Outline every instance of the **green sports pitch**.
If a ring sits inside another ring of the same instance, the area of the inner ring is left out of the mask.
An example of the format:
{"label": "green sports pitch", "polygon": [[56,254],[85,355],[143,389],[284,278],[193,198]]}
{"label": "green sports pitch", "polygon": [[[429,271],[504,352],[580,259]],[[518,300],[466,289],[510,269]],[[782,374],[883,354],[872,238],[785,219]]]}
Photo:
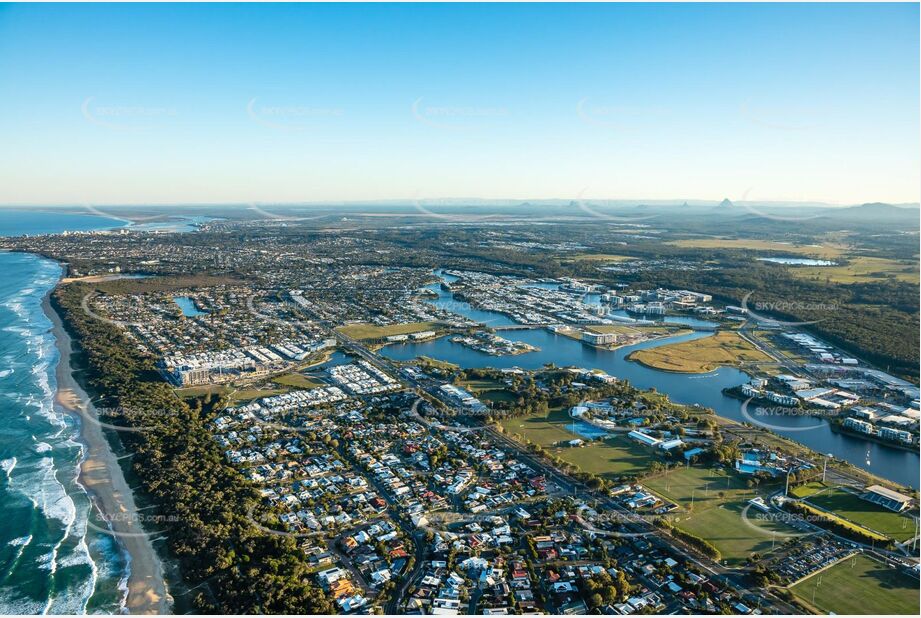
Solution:
{"label": "green sports pitch", "polygon": [[822,613],[884,615],[888,614],[919,615],[919,581],[879,562],[858,554],[810,576],[791,587],[792,592],[805,603],[814,607]]}
{"label": "green sports pitch", "polygon": [[832,512],[854,523],[889,537],[899,542],[913,538],[915,531],[915,520],[907,514],[899,514],[862,499],[860,496],[838,487],[817,488],[816,492],[806,498],[807,502],[821,509]]}

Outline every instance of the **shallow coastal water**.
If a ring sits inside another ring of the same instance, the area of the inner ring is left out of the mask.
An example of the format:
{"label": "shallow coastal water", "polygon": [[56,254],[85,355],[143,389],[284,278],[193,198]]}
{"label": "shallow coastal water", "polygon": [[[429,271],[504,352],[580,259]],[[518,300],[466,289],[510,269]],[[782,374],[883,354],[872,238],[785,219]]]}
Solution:
{"label": "shallow coastal water", "polygon": [[189,232],[194,231],[200,224],[219,220],[218,218],[205,216],[174,216],[169,219],[164,221],[142,222],[135,223],[130,226],[130,230],[137,231],[181,232]]}
{"label": "shallow coastal water", "polygon": [[118,611],[123,601],[128,563],[113,538],[86,525],[93,512],[89,499],[77,480],[77,469],[85,451],[79,440],[79,424],[73,417],[57,412],[53,406],[56,385],[54,370],[58,357],[49,323],[41,308],[42,297],[57,283],[61,270],[56,263],[32,255],[0,253],[0,268],[6,275],[0,285],[0,348],[3,368],[0,372],[0,461],[4,473],[0,480],[0,505],[5,519],[0,531],[0,613],[72,613]]}
{"label": "shallow coastal water", "polygon": [[101,217],[95,215],[76,212],[72,213],[33,211],[0,208],[0,236],[12,236],[52,234],[68,231],[85,231],[114,228],[124,226],[126,222],[118,219]]}
{"label": "shallow coastal water", "polygon": [[[44,296],[57,283],[62,271],[55,262],[27,254],[0,253],[0,352],[0,510],[3,514],[3,524],[0,528],[0,613],[117,613],[123,608],[129,564],[113,537],[97,531],[90,523],[100,527],[87,495],[77,480],[77,469],[85,451],[79,440],[79,424],[73,417],[57,412],[53,405],[56,382],[54,369],[59,359],[49,321],[40,307]],[[2,210],[0,214],[0,235],[8,236],[117,227],[121,222],[88,215],[66,215]]]}

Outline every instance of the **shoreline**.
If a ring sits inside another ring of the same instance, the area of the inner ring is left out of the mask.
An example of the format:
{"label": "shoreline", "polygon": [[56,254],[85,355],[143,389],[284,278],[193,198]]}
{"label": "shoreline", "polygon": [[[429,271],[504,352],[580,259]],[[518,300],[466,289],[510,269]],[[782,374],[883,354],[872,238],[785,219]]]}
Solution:
{"label": "shoreline", "polygon": [[164,578],[164,567],[149,537],[144,531],[134,497],[115,455],[112,451],[100,425],[95,422],[88,422],[81,409],[96,419],[96,411],[86,393],[76,380],[70,365],[72,342],[59,315],[50,302],[51,289],[42,300],[42,309],[52,324],[52,333],[59,356],[55,369],[56,381],[54,408],[80,418],[80,439],[86,449],[78,471],[78,482],[86,491],[93,505],[108,524],[117,542],[128,555],[130,568],[128,576],[125,607],[130,614],[169,614],[172,603]]}
{"label": "shoreline", "polygon": [[846,427],[839,423],[829,421],[829,425],[833,431],[839,432],[846,435],[896,449],[913,453],[918,453],[919,449],[914,445],[903,444],[884,439],[874,435],[864,434],[860,432],[854,431]]}
{"label": "shoreline", "polygon": [[625,360],[639,364],[649,369],[673,374],[699,376],[708,374],[718,370],[722,367],[730,367],[745,372],[742,368],[732,365],[717,364],[711,369],[700,371],[684,371],[657,366],[641,359],[634,357],[634,354],[643,350],[635,350],[625,356]]}

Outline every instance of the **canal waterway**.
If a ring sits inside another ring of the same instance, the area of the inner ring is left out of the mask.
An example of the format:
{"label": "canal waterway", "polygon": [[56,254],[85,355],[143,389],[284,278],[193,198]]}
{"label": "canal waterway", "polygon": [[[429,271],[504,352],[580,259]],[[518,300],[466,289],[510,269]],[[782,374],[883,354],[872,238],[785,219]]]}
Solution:
{"label": "canal waterway", "polygon": [[[549,363],[559,366],[575,366],[604,371],[641,389],[656,389],[677,403],[712,408],[716,414],[736,421],[751,422],[742,411],[742,402],[721,393],[724,388],[741,385],[751,379],[743,372],[729,366],[705,374],[689,374],[659,371],[626,359],[635,350],[711,336],[711,331],[700,331],[623,347],[614,351],[597,348],[542,328],[501,332],[502,337],[536,346],[537,351],[511,356],[492,356],[452,342],[445,337],[430,341],[388,345],[380,350],[381,354],[395,360],[405,361],[424,356],[453,363],[463,368],[479,367],[537,369]],[[775,432],[798,442],[820,453],[828,453],[882,477],[915,488],[919,486],[919,454],[833,431],[826,420],[805,416],[775,415],[768,417],[755,416],[753,404],[750,415]],[[427,287],[439,296],[430,301],[437,306],[493,327],[516,323],[504,314],[472,308],[436,283]],[[713,323],[685,317],[684,326],[706,328]],[[444,281],[454,282],[457,278],[438,272]]]}

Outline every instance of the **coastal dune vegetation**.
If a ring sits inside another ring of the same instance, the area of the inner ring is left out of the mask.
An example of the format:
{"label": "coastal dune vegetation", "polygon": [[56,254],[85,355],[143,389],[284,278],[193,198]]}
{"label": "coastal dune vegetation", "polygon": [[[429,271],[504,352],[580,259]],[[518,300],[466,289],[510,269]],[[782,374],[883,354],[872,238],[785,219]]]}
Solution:
{"label": "coastal dune vegetation", "polygon": [[141,354],[117,327],[89,317],[80,309],[80,300],[90,289],[83,284],[75,283],[58,288],[51,301],[81,345],[80,358],[88,391],[98,399],[101,408],[121,410],[117,418],[106,421],[145,429],[138,432],[120,432],[122,445],[132,453],[132,471],[140,479],[142,492],[157,505],[158,529],[165,529],[170,558],[175,559],[188,590],[194,590],[191,602],[202,613],[250,614],[331,613],[333,609],[325,594],[308,579],[309,565],[294,537],[266,534],[248,516],[260,502],[256,491],[237,470],[227,464],[206,427],[206,418],[199,406],[192,406],[177,397],[156,372],[152,358]]}

